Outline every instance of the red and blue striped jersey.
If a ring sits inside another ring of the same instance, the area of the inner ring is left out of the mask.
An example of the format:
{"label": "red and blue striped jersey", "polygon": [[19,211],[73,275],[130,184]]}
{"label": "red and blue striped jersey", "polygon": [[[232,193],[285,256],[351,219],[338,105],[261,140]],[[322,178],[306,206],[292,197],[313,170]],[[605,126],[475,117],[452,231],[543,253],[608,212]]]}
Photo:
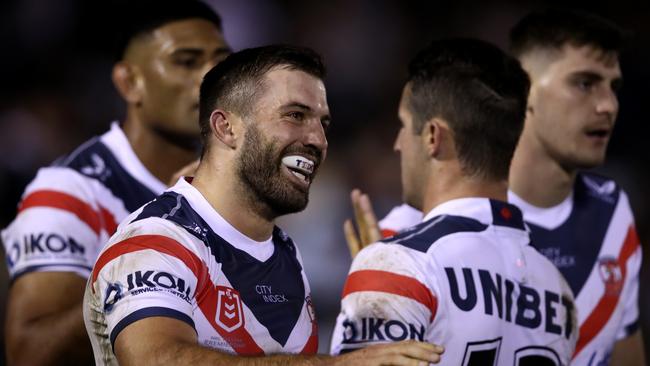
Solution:
{"label": "red and blue striped jersey", "polygon": [[420,224],[365,248],[355,257],[344,288],[341,309],[333,336],[332,353],[337,354],[374,344],[412,339],[443,345],[445,349],[440,365],[567,365],[571,359],[577,337],[576,315],[571,289],[553,264],[530,245],[530,238],[525,229],[522,214],[516,207],[503,202],[480,198],[464,198],[448,201],[434,208]]}
{"label": "red and blue striped jersey", "polygon": [[39,170],[36,177],[26,188],[19,205],[17,217],[2,232],[2,240],[5,247],[6,260],[12,281],[23,274],[35,271],[74,272],[87,279],[99,252],[122,219],[166,189],[165,185],[152,175],[137,158],[122,130],[117,123],[113,123],[109,131],[84,143],[70,154],[59,159],[50,166]]}
{"label": "red and blue striped jersey", "polygon": [[280,229],[275,227],[272,237],[263,242],[254,241],[237,230],[215,211],[198,190],[182,178],[175,186],[127,218],[121,225],[99,256],[86,290],[84,309],[84,318],[98,365],[116,364],[113,346],[115,339],[126,326],[141,319],[154,316],[171,317],[187,323],[197,331],[198,344],[225,352],[243,355],[257,355],[281,353],[315,353],[318,347],[317,326],[311,299],[309,286],[298,249],[290,238]]}

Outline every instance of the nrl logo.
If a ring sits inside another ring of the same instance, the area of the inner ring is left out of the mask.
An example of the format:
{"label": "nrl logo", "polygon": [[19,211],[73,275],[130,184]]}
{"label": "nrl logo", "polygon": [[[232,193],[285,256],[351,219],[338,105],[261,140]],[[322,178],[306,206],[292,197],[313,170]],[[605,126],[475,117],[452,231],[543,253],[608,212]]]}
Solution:
{"label": "nrl logo", "polygon": [[228,332],[231,332],[239,328],[244,325],[244,317],[241,299],[239,292],[231,288],[223,286],[216,286],[217,294],[217,303],[215,321],[222,329]]}

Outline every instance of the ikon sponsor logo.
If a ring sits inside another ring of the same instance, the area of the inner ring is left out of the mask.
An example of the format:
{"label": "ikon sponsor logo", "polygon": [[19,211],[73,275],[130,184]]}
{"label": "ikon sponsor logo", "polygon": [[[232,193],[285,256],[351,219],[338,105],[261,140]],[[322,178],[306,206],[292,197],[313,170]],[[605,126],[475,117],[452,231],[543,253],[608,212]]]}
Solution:
{"label": "ikon sponsor logo", "polygon": [[114,306],[122,297],[122,286],[118,283],[109,283],[105,292],[104,301],[104,311],[107,313],[111,312]]}
{"label": "ikon sponsor logo", "polygon": [[147,292],[156,291],[166,291],[176,295],[189,302],[191,302],[190,293],[191,295],[191,289],[184,279],[163,271],[158,271],[150,270],[148,271],[137,271],[128,275],[127,278],[127,289],[132,295],[136,295]]}
{"label": "ikon sponsor logo", "polygon": [[217,304],[215,320],[220,327],[227,332],[232,332],[244,325],[244,317],[241,299],[239,292],[229,287],[221,286],[216,286],[217,294]]}
{"label": "ikon sponsor logo", "polygon": [[343,339],[343,343],[354,343],[376,341],[400,341],[408,339],[422,341],[424,338],[425,327],[420,324],[405,323],[398,320],[390,320],[371,317],[369,318],[362,318],[358,321],[346,320],[343,323],[344,330]]}
{"label": "ikon sponsor logo", "polygon": [[35,234],[24,235],[22,242],[16,240],[8,251],[6,257],[8,265],[12,267],[24,256],[29,258],[33,257],[48,256],[52,254],[75,256],[82,257],[85,253],[85,247],[70,237],[64,237],[60,235],[52,233],[39,233]]}

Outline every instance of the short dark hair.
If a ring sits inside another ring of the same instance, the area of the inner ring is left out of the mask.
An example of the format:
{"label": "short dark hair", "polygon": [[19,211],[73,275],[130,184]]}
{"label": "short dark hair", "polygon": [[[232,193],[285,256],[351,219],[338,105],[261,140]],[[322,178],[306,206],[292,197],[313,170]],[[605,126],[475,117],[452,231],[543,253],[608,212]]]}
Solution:
{"label": "short dark hair", "polygon": [[262,47],[245,49],[231,54],[224,60],[210,70],[204,77],[200,88],[199,121],[204,151],[207,146],[207,137],[210,132],[209,122],[212,111],[217,108],[237,113],[242,116],[248,116],[251,111],[259,92],[264,90],[264,75],[276,67],[283,67],[290,70],[299,70],[323,80],[326,74],[326,70],[320,54],[308,48],[285,45],[272,45]]}
{"label": "short dark hair", "polygon": [[578,46],[593,46],[603,51],[619,53],[630,35],[611,21],[596,15],[572,10],[549,9],[544,11],[532,12],[520,20],[510,31],[510,51],[515,57],[519,57],[537,48],[543,48],[560,49],[567,44]]}
{"label": "short dark hair", "polygon": [[483,41],[472,39],[448,39],[433,42],[413,59],[409,66],[409,81],[411,96],[407,102],[413,117],[414,132],[420,135],[426,121],[436,117],[444,119],[450,126],[461,166],[465,174],[489,180],[507,179],[511,160],[524,124],[530,80],[518,61],[495,46]]}
{"label": "short dark hair", "polygon": [[122,14],[121,19],[117,27],[118,31],[118,35],[115,40],[114,51],[116,61],[123,59],[125,53],[130,44],[133,40],[154,30],[168,23],[194,18],[204,19],[212,23],[222,32],[222,23],[219,15],[216,11],[206,4],[198,0],[124,0],[117,3],[119,9]]}

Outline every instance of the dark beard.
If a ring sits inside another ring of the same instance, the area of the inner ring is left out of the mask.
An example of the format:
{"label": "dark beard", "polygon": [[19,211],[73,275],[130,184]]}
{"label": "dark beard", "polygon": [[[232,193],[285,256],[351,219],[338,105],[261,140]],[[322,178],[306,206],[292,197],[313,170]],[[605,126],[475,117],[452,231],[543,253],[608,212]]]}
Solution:
{"label": "dark beard", "polygon": [[244,186],[244,196],[248,197],[253,207],[266,219],[272,220],[279,216],[304,210],[308,203],[308,190],[300,190],[282,177],[281,166],[281,159],[286,153],[303,151],[317,157],[316,167],[320,161],[321,153],[312,148],[289,146],[283,151],[278,151],[277,143],[266,141],[256,127],[251,125],[246,130],[242,147],[242,152],[237,163],[237,173]]}

